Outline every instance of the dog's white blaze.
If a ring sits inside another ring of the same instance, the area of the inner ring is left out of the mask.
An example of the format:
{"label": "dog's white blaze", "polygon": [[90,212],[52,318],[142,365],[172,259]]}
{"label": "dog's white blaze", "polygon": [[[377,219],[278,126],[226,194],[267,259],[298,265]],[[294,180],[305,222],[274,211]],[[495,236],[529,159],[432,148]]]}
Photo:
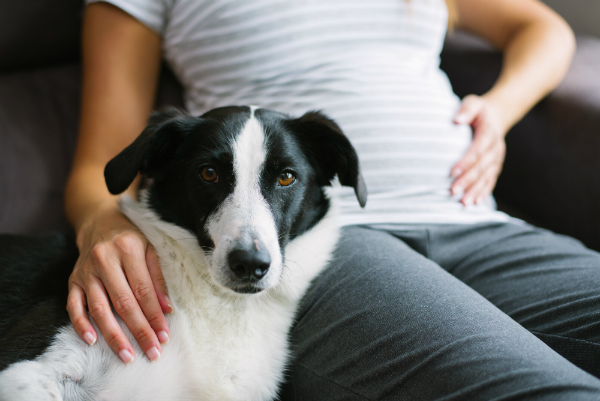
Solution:
{"label": "dog's white blaze", "polygon": [[210,273],[214,280],[221,285],[228,285],[231,281],[231,274],[228,262],[228,255],[235,247],[242,244],[250,248],[257,239],[266,246],[271,258],[271,263],[269,271],[259,284],[264,288],[269,288],[278,283],[282,268],[282,261],[277,232],[272,213],[260,190],[260,178],[267,154],[264,131],[260,123],[254,115],[256,107],[252,106],[250,117],[241,132],[234,140],[232,144],[236,185],[232,193],[218,210],[209,220],[207,224],[208,232],[216,245],[210,263]]}

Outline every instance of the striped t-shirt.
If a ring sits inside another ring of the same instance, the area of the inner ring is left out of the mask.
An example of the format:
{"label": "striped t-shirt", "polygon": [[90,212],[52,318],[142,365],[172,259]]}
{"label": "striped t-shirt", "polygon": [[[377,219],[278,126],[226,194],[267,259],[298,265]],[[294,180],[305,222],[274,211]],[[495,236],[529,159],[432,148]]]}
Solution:
{"label": "striped t-shirt", "polygon": [[439,68],[439,56],[446,31],[447,10],[444,0],[109,0],[161,35],[165,58],[185,88],[186,106],[192,114],[200,114],[213,108],[228,105],[257,105],[298,116],[309,110],[319,109],[338,122],[357,150],[369,195],[366,209],[360,209],[351,189],[338,187],[334,191],[340,197],[343,224],[397,224],[464,223],[507,220],[508,216],[494,210],[492,198],[480,206],[464,207],[450,195],[450,170],[468,148],[472,135],[469,126],[455,126],[453,118],[459,107],[459,99],[453,94],[448,79]]}

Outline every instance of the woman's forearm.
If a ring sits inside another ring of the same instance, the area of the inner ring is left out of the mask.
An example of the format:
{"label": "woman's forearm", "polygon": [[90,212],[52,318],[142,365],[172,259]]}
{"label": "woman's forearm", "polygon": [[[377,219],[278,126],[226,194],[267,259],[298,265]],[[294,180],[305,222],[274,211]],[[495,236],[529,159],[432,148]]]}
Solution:
{"label": "woman's forearm", "polygon": [[80,129],[75,157],[65,194],[65,207],[67,216],[77,233],[88,218],[94,215],[99,208],[116,207],[117,198],[109,193],[104,182],[103,171],[106,163],[132,141],[143,129],[154,103],[161,54],[159,37],[126,13],[107,3],[94,3],[86,8],[83,30],[83,76]]}

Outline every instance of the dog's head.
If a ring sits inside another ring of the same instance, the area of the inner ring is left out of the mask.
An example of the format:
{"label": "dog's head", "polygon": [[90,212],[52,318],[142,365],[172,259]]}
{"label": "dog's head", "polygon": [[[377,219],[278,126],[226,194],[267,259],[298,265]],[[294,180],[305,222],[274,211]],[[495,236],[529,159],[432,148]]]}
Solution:
{"label": "dog's head", "polygon": [[310,112],[296,119],[270,110],[247,107],[225,107],[212,110],[199,117],[193,117],[176,110],[153,114],[147,127],[135,141],[107,164],[104,174],[109,191],[115,195],[124,192],[140,172],[146,179],[149,205],[162,219],[193,232],[207,255],[209,273],[216,283],[240,293],[255,293],[278,284],[282,269],[284,247],[289,241],[310,229],[327,213],[330,203],[323,190],[337,175],[341,184],[353,187],[361,207],[366,203],[367,193],[360,171],[356,152],[337,124],[318,112]]}

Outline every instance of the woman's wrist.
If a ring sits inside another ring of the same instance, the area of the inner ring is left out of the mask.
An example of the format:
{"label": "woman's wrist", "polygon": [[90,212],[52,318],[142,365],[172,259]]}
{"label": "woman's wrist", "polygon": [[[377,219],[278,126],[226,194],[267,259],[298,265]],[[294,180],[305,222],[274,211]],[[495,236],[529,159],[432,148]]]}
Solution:
{"label": "woman's wrist", "polygon": [[511,98],[503,90],[496,90],[492,89],[480,97],[486,102],[488,108],[493,115],[496,122],[497,129],[502,132],[505,137],[508,132],[526,113],[519,109],[511,102]]}
{"label": "woman's wrist", "polygon": [[110,198],[87,205],[80,218],[77,227],[75,227],[77,247],[81,250],[85,243],[89,242],[87,236],[97,231],[97,226],[108,224],[118,218],[124,218],[119,209],[117,198]]}
{"label": "woman's wrist", "polygon": [[102,215],[119,213],[119,208],[118,204],[119,196],[111,195],[107,190],[103,175],[104,163],[92,163],[76,165],[74,168],[68,181],[65,193],[65,212],[74,230],[78,235],[84,228],[88,227]]}

